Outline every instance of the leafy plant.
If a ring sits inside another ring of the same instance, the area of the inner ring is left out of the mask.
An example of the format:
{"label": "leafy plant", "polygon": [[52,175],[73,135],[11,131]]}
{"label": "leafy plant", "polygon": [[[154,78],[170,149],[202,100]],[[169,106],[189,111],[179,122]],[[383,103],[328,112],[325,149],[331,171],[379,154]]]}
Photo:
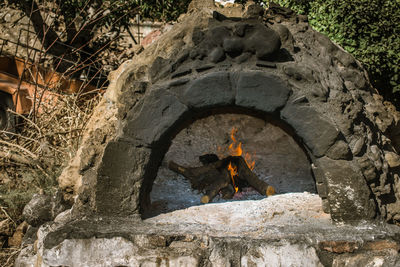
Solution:
{"label": "leafy plant", "polygon": [[330,38],[356,57],[364,66],[368,72],[372,83],[386,98],[398,104],[400,103],[400,73],[399,69],[400,61],[400,1],[396,0],[356,0],[352,1],[342,0],[278,0],[277,2],[283,6],[289,7],[300,13],[307,14],[311,25],[318,31],[325,34]]}

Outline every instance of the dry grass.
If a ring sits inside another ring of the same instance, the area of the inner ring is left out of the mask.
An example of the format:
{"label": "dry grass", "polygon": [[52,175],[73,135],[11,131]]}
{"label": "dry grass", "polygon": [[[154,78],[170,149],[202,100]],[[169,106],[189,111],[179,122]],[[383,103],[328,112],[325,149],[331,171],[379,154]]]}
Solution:
{"label": "dry grass", "polygon": [[[37,117],[30,114],[25,116],[16,114],[20,123],[16,133],[0,131],[0,222],[6,220],[10,221],[11,233],[22,221],[21,216],[23,208],[35,192],[54,192],[57,188],[57,178],[62,169],[77,150],[86,124],[94,108],[102,96],[98,94],[90,99],[82,99],[73,95],[66,95],[58,98],[56,103],[42,103],[42,111]],[[8,248],[7,243],[8,236],[0,233],[0,266],[12,266],[20,248]]]}

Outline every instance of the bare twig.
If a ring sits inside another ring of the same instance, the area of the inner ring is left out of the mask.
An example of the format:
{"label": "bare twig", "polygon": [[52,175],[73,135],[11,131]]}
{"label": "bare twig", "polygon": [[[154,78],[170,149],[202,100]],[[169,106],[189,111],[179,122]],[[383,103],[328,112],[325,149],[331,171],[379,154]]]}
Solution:
{"label": "bare twig", "polygon": [[0,152],[0,158],[2,158],[10,160],[21,164],[30,165],[36,165],[36,162],[31,160],[27,158],[12,152],[12,151],[5,152],[1,151]]}
{"label": "bare twig", "polygon": [[34,159],[37,159],[38,157],[30,151],[27,149],[21,146],[20,145],[5,141],[1,140],[0,139],[0,144],[4,144],[4,145],[13,147],[17,148],[22,151],[29,155],[30,156]]}

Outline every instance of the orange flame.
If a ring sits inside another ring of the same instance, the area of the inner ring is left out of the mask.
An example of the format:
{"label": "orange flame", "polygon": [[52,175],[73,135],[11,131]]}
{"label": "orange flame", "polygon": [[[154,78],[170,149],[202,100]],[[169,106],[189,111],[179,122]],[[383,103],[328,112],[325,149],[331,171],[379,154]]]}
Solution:
{"label": "orange flame", "polygon": [[237,134],[237,130],[234,126],[231,130],[231,134],[230,136],[233,142],[229,145],[228,149],[231,156],[241,156],[243,152],[242,148],[241,147],[242,143],[240,142],[238,143],[235,137],[236,132]]}
{"label": "orange flame", "polygon": [[[234,127],[233,126],[230,133],[230,137],[232,141],[233,142],[229,145],[228,149],[230,156],[242,156],[243,152],[242,145],[242,143],[237,141],[236,136],[235,136],[238,130]],[[235,183],[235,178],[238,174],[237,170],[237,166],[234,165],[230,162],[227,168],[230,174],[235,191],[237,193],[239,188],[238,188]],[[249,153],[245,153],[245,154],[244,158],[246,163],[251,170],[253,170],[255,166],[255,162],[256,161],[252,160],[252,155]],[[222,148],[218,146],[218,153],[222,153]]]}
{"label": "orange flame", "polygon": [[238,172],[237,174],[237,167],[232,165],[231,162],[230,162],[228,166],[228,170],[229,170],[233,185],[233,186],[235,190],[235,192],[238,192],[238,188],[235,184],[235,180],[234,177],[237,176]]}
{"label": "orange flame", "polygon": [[[228,148],[231,156],[242,156],[243,153],[242,144],[241,142],[238,142],[235,136],[238,130],[234,127],[232,127],[230,136],[232,141]],[[245,153],[245,157],[244,158],[246,162],[246,163],[251,170],[254,170],[255,165],[255,161],[251,159],[254,155],[252,156],[251,154],[247,153]]]}

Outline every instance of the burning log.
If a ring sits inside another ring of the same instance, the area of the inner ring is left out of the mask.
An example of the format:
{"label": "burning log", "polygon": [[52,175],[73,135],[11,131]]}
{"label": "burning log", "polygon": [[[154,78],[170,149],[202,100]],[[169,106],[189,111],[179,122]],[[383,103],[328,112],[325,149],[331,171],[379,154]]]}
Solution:
{"label": "burning log", "polygon": [[228,184],[228,186],[224,188],[223,188],[220,190],[221,196],[223,199],[232,199],[235,193],[235,190],[231,184]]}
{"label": "burning log", "polygon": [[204,165],[200,167],[184,167],[172,161],[169,162],[168,167],[175,172],[182,175],[190,181],[193,189],[201,190],[205,191],[205,195],[201,199],[201,203],[208,203],[212,201],[212,199],[220,193],[223,198],[228,199],[232,198],[239,188],[236,186],[239,184],[247,183],[258,191],[261,195],[270,196],[275,194],[275,189],[267,183],[257,177],[257,176],[249,167],[245,159],[240,156],[229,156],[221,160],[214,154],[208,154],[201,157],[201,161]]}
{"label": "burning log", "polygon": [[230,176],[227,170],[223,169],[220,174],[213,183],[206,187],[206,194],[201,198],[201,202],[204,204],[209,203],[222,189],[228,187],[229,184],[231,180]]}
{"label": "burning log", "polygon": [[246,180],[248,183],[250,185],[255,189],[261,194],[266,196],[270,196],[275,194],[275,189],[267,183],[264,181],[258,178],[256,174],[252,172],[252,171],[248,166],[245,160],[241,157],[238,157],[234,156],[236,157],[231,157],[234,164],[236,164],[238,170],[238,174],[237,176],[239,179]]}
{"label": "burning log", "polygon": [[218,161],[199,167],[185,167],[178,164],[172,161],[169,162],[168,167],[170,169],[177,173],[181,174],[191,182],[192,188],[199,190],[203,190],[204,189],[212,184],[214,184],[216,180],[224,180],[225,178],[221,171],[224,167],[226,160],[218,160]]}

